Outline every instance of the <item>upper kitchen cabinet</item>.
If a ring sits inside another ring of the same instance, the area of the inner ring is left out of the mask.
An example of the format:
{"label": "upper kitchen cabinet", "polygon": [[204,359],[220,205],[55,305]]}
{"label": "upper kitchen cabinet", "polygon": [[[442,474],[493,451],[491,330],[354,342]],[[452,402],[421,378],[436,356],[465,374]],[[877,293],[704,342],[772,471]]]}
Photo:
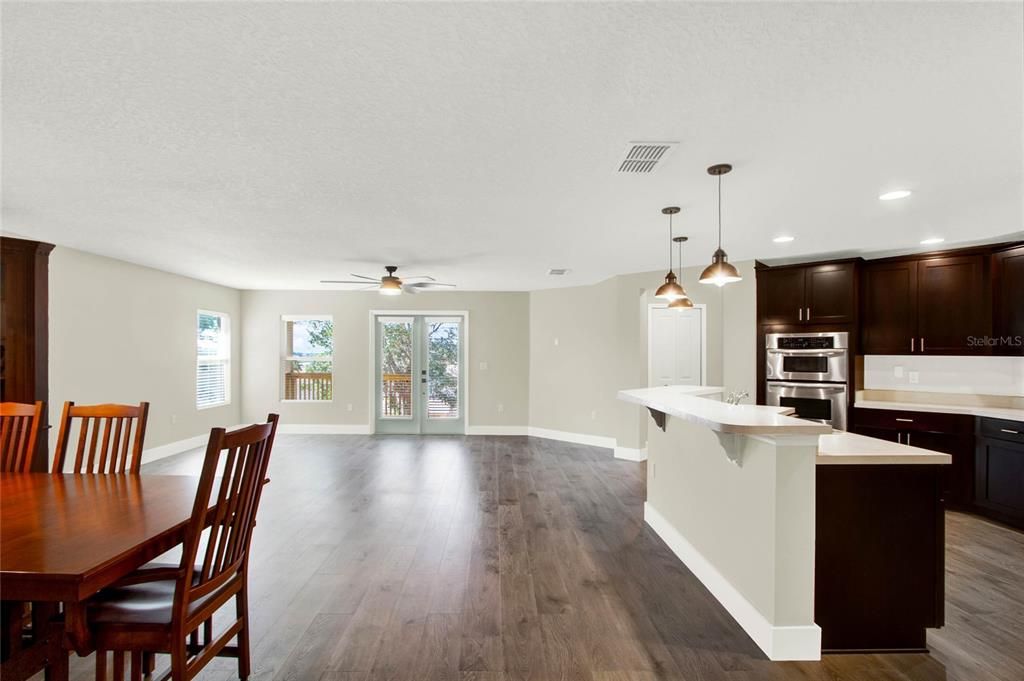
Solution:
{"label": "upper kitchen cabinet", "polygon": [[1019,246],[994,253],[992,257],[993,307],[993,334],[997,342],[992,348],[993,354],[1008,355],[1024,355],[1024,246]]}
{"label": "upper kitchen cabinet", "polygon": [[864,313],[862,317],[861,336],[862,352],[870,354],[903,354],[913,351],[916,347],[917,264],[914,260],[882,263],[867,263],[862,274]]}
{"label": "upper kitchen cabinet", "polygon": [[986,281],[986,254],[975,253],[890,261],[869,262],[864,266],[863,282],[862,351],[866,354],[988,354],[988,350],[981,339],[990,332],[990,297]]}
{"label": "upper kitchen cabinet", "polygon": [[762,324],[775,325],[828,324],[851,323],[855,321],[856,303],[856,261],[844,261],[835,263],[776,267],[759,267],[757,272]]}

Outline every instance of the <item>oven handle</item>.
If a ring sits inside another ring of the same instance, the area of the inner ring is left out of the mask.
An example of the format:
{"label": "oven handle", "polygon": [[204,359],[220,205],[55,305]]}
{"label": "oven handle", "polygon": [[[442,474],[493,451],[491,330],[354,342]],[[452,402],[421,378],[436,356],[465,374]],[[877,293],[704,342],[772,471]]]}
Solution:
{"label": "oven handle", "polygon": [[847,354],[847,349],[781,349],[768,347],[766,351],[771,354],[790,355],[798,356],[805,355],[836,356],[841,356]]}
{"label": "oven handle", "polygon": [[843,392],[847,390],[846,384],[820,383],[794,382],[774,381],[767,381],[766,386],[769,391],[781,388],[798,388],[802,387],[818,389],[833,392]]}

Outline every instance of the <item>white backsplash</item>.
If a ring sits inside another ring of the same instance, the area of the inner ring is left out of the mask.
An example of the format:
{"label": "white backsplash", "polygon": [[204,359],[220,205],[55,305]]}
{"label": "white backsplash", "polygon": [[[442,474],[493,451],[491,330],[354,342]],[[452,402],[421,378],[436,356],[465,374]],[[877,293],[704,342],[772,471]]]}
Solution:
{"label": "white backsplash", "polygon": [[[869,355],[864,357],[864,390],[892,390],[937,393],[957,393],[981,395],[1024,396],[1024,357],[915,356],[891,356]],[[902,377],[897,376],[902,369]]]}

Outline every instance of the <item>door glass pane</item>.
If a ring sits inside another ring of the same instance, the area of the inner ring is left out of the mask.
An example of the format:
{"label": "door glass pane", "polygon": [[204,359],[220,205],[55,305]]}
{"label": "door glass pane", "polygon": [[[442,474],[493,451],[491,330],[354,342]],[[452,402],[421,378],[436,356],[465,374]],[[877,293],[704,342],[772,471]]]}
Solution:
{"label": "door glass pane", "polygon": [[428,380],[427,415],[428,419],[459,419],[459,383],[460,325],[459,321],[435,320],[427,319],[424,324],[427,337],[427,376]]}
{"label": "door glass pane", "polygon": [[412,396],[413,374],[413,319],[406,320],[389,320],[380,322],[380,415],[384,418],[413,418]]}

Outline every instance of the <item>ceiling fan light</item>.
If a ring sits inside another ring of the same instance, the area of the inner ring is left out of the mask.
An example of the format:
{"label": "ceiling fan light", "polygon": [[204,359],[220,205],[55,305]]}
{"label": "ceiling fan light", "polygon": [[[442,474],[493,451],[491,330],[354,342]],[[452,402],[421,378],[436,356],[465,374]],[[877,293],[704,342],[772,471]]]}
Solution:
{"label": "ceiling fan light", "polygon": [[382,278],[379,289],[379,293],[383,295],[400,295],[402,292],[401,280],[396,277],[388,276]]}
{"label": "ceiling fan light", "polygon": [[684,298],[686,294],[682,287],[676,281],[676,275],[670,271],[665,278],[665,283],[658,288],[655,294],[655,298],[672,301],[677,299]]}
{"label": "ceiling fan light", "polygon": [[726,284],[741,281],[742,278],[735,267],[727,261],[727,256],[723,249],[718,248],[715,252],[713,256],[712,264],[705,268],[698,281],[703,284],[713,284],[720,287]]}

